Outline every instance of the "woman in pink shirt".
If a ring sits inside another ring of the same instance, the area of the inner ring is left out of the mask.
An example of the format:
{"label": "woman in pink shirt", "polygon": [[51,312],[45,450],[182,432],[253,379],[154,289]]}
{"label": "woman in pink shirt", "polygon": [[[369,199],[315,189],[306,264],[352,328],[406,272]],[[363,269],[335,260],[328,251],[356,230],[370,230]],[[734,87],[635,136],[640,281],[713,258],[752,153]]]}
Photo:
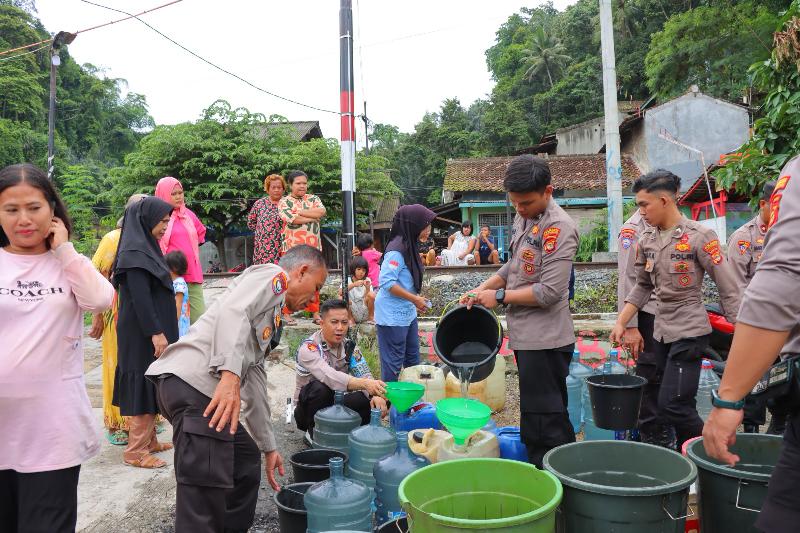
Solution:
{"label": "woman in pink shirt", "polygon": [[206,229],[194,212],[185,206],[184,190],[180,182],[175,177],[165,177],[159,180],[155,190],[155,196],[170,204],[174,207],[165,235],[160,241],[160,245],[163,255],[176,250],[183,252],[187,259],[188,265],[187,273],[184,278],[189,288],[189,304],[190,320],[192,324],[198,320],[205,310],[205,305],[202,285],[203,281],[203,271],[200,264],[199,245],[205,242]]}
{"label": "woman in pink shirt", "polygon": [[74,532],[77,518],[77,490],[80,465],[99,451],[99,434],[85,387],[82,342],[84,312],[102,312],[111,306],[114,292],[112,286],[93,266],[87,258],[77,253],[68,239],[71,225],[66,209],[45,173],[31,164],[9,166],[0,171],[0,339],[0,424],[4,429],[0,444],[0,532],[31,531]]}

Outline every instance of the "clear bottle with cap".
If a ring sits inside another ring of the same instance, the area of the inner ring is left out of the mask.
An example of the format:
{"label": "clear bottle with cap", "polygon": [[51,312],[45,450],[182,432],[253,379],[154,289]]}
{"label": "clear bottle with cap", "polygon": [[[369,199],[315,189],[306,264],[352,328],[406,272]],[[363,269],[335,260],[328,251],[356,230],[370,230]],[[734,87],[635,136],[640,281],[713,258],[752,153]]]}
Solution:
{"label": "clear bottle with cap", "polygon": [[307,512],[307,533],[315,533],[342,530],[365,532],[372,532],[372,499],[371,490],[365,486],[362,482],[344,477],[344,464],[341,457],[330,458],[330,464],[331,478],[315,484],[308,489],[304,497],[304,505]]}
{"label": "clear bottle with cap", "polygon": [[375,489],[376,521],[378,525],[405,516],[399,501],[398,492],[399,486],[403,479],[413,472],[430,464],[427,459],[414,454],[408,446],[408,432],[398,430],[396,440],[396,449],[394,453],[381,459],[375,464],[373,472],[376,483]]}
{"label": "clear bottle with cap", "polygon": [[349,435],[352,430],[360,426],[361,422],[361,416],[351,409],[343,405],[344,391],[335,391],[334,398],[334,405],[319,411],[314,415],[315,424],[312,441],[314,448],[327,448],[349,453]]}
{"label": "clear bottle with cap", "polygon": [[709,360],[703,358],[696,399],[696,406],[699,416],[705,421],[708,417],[713,407],[711,401],[711,391],[717,389],[720,384],[720,379],[714,371],[712,364]]}

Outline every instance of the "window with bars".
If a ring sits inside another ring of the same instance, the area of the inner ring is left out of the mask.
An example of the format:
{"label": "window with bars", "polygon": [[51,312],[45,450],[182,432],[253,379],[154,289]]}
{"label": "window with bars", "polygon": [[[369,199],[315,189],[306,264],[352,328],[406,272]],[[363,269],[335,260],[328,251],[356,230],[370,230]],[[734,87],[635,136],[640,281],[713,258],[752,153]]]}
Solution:
{"label": "window with bars", "polygon": [[490,228],[492,237],[493,237],[501,257],[507,251],[509,242],[508,225],[509,218],[505,212],[500,213],[484,213],[478,215],[479,227],[474,230],[477,236],[481,226],[488,225]]}

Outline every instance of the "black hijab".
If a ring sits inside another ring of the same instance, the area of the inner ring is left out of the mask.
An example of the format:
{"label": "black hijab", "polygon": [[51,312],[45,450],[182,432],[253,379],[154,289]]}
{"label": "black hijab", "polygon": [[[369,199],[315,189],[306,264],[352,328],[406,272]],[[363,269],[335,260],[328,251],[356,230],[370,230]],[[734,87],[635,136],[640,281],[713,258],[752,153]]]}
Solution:
{"label": "black hijab", "polygon": [[166,263],[158,242],[152,234],[153,228],[168,214],[172,212],[173,208],[170,204],[156,197],[147,197],[129,206],[125,211],[122,229],[116,257],[112,270],[113,275],[112,282],[115,288],[119,288],[119,283],[123,273],[133,268],[137,268],[145,270],[158,279],[169,291],[173,289],[170,271]]}
{"label": "black hijab", "polygon": [[398,251],[403,255],[405,263],[412,273],[415,288],[418,294],[422,286],[424,266],[419,255],[419,235],[435,218],[436,214],[429,209],[419,204],[400,206],[394,217],[388,243],[385,249],[381,262],[386,253],[393,251]]}

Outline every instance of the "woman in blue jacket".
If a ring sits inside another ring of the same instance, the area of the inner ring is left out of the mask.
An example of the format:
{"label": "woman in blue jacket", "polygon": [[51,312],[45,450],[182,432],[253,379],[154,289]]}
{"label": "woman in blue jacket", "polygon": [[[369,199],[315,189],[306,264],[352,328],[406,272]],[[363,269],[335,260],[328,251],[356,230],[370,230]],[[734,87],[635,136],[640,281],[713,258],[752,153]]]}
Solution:
{"label": "woman in blue jacket", "polygon": [[380,356],[382,381],[396,381],[402,368],[419,364],[419,347],[417,313],[427,310],[427,300],[420,295],[424,268],[418,249],[420,241],[426,241],[430,235],[431,223],[437,215],[422,205],[414,204],[400,207],[394,217],[388,244],[382,257],[378,292],[375,303],[375,316]]}

